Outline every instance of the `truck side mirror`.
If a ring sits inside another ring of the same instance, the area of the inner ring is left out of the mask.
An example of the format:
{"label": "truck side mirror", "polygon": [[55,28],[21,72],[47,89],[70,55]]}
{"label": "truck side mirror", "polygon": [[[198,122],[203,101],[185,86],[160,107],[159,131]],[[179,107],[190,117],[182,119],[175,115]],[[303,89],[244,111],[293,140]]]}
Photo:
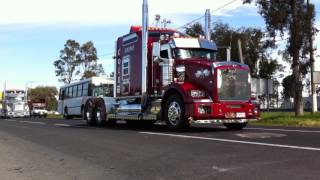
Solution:
{"label": "truck side mirror", "polygon": [[159,42],[154,42],[153,45],[152,54],[152,58],[153,56],[154,61],[158,61],[160,58],[160,49],[161,47]]}

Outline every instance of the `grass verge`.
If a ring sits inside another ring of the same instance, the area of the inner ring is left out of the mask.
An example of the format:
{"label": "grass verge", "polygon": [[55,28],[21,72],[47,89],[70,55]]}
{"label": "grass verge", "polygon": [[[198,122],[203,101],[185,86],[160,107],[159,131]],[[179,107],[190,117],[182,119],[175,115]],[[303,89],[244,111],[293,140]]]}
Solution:
{"label": "grass verge", "polygon": [[54,119],[63,119],[63,115],[62,115],[49,114],[48,113],[47,118]]}
{"label": "grass verge", "polygon": [[306,112],[303,116],[296,117],[293,112],[263,112],[261,115],[261,120],[257,122],[253,122],[249,124],[256,125],[266,125],[271,126],[269,125],[280,126],[285,126],[304,127],[320,127],[320,113],[312,114],[310,112]]}

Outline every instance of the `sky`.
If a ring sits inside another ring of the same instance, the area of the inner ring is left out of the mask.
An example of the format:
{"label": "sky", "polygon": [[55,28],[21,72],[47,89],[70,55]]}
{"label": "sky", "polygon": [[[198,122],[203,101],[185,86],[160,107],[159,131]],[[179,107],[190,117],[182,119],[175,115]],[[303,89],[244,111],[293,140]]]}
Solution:
{"label": "sky", "polygon": [[[84,0],[9,0],[0,0],[0,89],[2,89],[5,81],[8,88],[19,88],[32,87],[42,85],[47,85],[60,86],[59,79],[55,76],[53,62],[59,58],[59,52],[63,47],[64,43],[69,39],[73,39],[82,44],[88,41],[92,41],[97,49],[98,53],[99,61],[103,66],[107,74],[113,71],[113,55],[115,42],[118,37],[128,33],[131,25],[137,25],[141,24],[141,14],[142,0],[92,0],[88,1]],[[149,15],[151,26],[154,22],[154,18],[155,14],[160,14],[164,18],[169,19],[174,22],[167,27],[178,28],[195,19],[203,15],[206,9],[210,9],[213,11],[212,18],[213,23],[220,22],[227,23],[236,28],[244,26],[249,27],[265,28],[264,22],[253,5],[243,5],[241,0],[230,1],[208,0],[149,0]],[[312,3],[316,3],[317,12],[317,16],[320,17],[320,0],[311,0]],[[320,48],[320,35],[316,39],[316,44]],[[232,3],[216,11],[220,7],[228,3]],[[317,17],[317,27],[320,27],[320,21]],[[202,23],[204,19],[199,20]],[[320,49],[317,53],[320,55]],[[320,64],[318,66],[320,71]]]}

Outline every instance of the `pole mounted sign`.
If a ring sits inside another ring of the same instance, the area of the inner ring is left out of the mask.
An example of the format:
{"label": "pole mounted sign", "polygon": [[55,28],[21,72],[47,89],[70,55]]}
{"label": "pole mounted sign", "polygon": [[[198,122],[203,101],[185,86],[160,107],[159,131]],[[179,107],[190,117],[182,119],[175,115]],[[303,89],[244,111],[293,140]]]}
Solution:
{"label": "pole mounted sign", "polygon": [[320,84],[320,71],[314,71],[313,74],[314,80],[313,78],[314,82],[312,83],[316,84]]}

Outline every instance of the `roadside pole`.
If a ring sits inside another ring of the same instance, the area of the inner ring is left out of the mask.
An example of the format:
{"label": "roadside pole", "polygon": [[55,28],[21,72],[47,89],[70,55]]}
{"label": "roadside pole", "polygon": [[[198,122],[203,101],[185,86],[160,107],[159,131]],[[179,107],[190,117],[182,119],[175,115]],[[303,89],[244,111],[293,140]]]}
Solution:
{"label": "roadside pole", "polygon": [[[313,38],[311,35],[309,38],[309,43],[311,47],[309,53],[310,53],[311,73],[311,87],[312,105],[312,113],[313,113],[317,112],[318,108],[317,101],[317,95],[315,86],[314,75],[314,55],[313,42]],[[312,32],[312,21],[310,18],[309,22],[310,20],[310,32]],[[309,6],[310,4],[309,0],[307,0],[307,10],[309,10]]]}
{"label": "roadside pole", "polygon": [[210,9],[206,9],[205,16],[205,36],[207,40],[211,40],[211,14]]}

